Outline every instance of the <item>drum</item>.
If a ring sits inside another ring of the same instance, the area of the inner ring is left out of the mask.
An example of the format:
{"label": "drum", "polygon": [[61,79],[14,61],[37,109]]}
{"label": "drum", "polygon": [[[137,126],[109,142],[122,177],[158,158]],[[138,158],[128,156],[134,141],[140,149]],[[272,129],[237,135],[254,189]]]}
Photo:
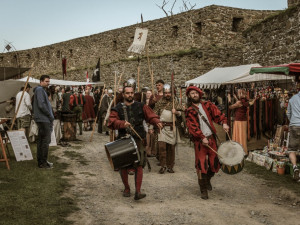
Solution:
{"label": "drum", "polygon": [[61,114],[61,119],[63,122],[63,141],[75,141],[76,139],[76,114]]}
{"label": "drum", "polygon": [[131,135],[130,137],[119,139],[113,142],[111,142],[105,145],[105,148],[107,156],[111,166],[114,170],[117,169],[123,168],[135,164],[133,163],[138,163],[140,160],[140,156],[136,143]]}
{"label": "drum", "polygon": [[233,175],[238,173],[241,172],[244,166],[244,156],[245,154],[242,145],[234,141],[226,141],[219,146],[218,151],[219,156],[219,160],[221,164],[221,170],[225,173]]}

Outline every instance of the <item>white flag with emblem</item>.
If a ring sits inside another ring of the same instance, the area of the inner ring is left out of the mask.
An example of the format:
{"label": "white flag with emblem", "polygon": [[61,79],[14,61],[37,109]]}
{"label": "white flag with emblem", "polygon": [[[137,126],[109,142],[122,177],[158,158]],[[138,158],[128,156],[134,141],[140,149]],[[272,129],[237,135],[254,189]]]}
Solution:
{"label": "white flag with emblem", "polygon": [[129,48],[128,51],[140,54],[144,50],[147,38],[148,30],[149,29],[146,29],[136,28],[134,39],[134,40],[132,44]]}

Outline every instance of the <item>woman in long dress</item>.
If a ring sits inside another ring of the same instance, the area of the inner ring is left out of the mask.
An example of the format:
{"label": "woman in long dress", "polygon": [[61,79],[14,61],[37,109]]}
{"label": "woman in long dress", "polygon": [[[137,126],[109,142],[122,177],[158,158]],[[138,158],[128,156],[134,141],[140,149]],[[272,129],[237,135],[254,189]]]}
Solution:
{"label": "woman in long dress", "polygon": [[[85,131],[90,130],[92,130],[92,126],[93,122],[95,119],[94,104],[94,100],[92,96],[90,96],[88,88],[85,92],[85,102],[83,110],[82,118],[84,123],[84,129]],[[88,127],[89,124],[89,129]]]}

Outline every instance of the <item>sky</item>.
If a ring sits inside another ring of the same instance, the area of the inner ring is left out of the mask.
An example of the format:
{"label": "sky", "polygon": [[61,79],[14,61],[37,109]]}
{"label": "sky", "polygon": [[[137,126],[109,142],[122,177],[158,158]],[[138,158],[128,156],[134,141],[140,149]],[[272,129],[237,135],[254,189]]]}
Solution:
{"label": "sky", "polygon": [[[160,18],[165,17],[164,12],[156,5],[162,5],[163,0],[0,0],[0,53],[5,52],[5,47],[8,42],[17,50],[23,50],[52,44],[94,34],[100,33],[105,31],[135,24],[141,21],[141,15],[142,13],[144,22]],[[247,9],[266,10],[282,10],[287,8],[287,0],[190,0],[191,5],[196,4],[195,9],[210,5],[220,5]],[[172,12],[179,13],[183,5],[182,0],[177,0]],[[174,0],[165,0],[169,3],[164,7],[167,11],[171,9]]]}

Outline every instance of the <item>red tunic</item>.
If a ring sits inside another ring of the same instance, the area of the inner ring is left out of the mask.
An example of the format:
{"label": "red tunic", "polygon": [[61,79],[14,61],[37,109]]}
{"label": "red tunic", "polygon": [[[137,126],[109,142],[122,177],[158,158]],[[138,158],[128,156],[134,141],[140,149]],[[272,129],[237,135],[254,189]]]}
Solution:
{"label": "red tunic", "polygon": [[249,106],[249,101],[247,99],[243,98],[240,99],[240,100],[242,104],[242,106],[237,108],[235,108],[235,121],[247,121],[247,109]]}
{"label": "red tunic", "polygon": [[[195,168],[202,173],[208,174],[208,166],[212,172],[218,172],[220,165],[217,155],[211,150],[209,148],[202,144],[202,141],[205,137],[200,127],[199,118],[197,111],[193,107],[189,107],[186,111],[186,122],[189,132],[192,136],[192,140],[195,145]],[[201,102],[203,108],[207,116],[210,125],[213,131],[216,132],[213,122],[220,124],[227,124],[227,119],[223,113],[212,103],[209,101]],[[209,138],[209,146],[213,148],[213,149],[217,151],[217,146],[215,138]],[[208,162],[206,159],[206,155],[208,155]],[[197,106],[194,107],[198,108]]]}
{"label": "red tunic", "polygon": [[94,104],[94,100],[91,96],[87,95],[86,94],[85,99],[86,101],[83,108],[82,118],[83,122],[93,121],[95,119]]}

